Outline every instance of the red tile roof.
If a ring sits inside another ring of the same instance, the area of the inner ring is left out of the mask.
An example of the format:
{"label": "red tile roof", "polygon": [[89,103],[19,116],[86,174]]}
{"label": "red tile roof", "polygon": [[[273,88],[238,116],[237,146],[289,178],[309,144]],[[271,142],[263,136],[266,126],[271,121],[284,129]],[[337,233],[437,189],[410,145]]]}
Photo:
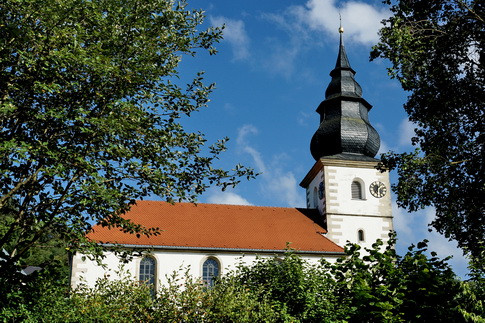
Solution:
{"label": "red tile roof", "polygon": [[148,237],[142,235],[138,238],[134,235],[121,232],[119,229],[110,229],[96,225],[88,236],[92,240],[104,243],[117,243],[127,245],[177,247],[252,250],[285,250],[288,241],[291,248],[300,251],[305,251],[327,253],[342,253],[343,249],[322,235],[326,230],[313,221],[316,210],[306,209],[230,205],[179,203],[173,205],[165,202],[153,201],[138,201],[124,217],[147,227],[159,227],[162,231],[160,235]]}

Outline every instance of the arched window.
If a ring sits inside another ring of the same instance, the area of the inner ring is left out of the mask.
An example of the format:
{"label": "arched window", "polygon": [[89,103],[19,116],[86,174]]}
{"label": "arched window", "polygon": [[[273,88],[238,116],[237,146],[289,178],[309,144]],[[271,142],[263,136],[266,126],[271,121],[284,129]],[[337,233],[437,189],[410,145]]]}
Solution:
{"label": "arched window", "polygon": [[156,263],[154,258],[150,257],[145,257],[140,261],[139,280],[141,282],[143,282],[148,285],[152,286],[152,291],[154,294],[155,288],[155,275]]}
{"label": "arched window", "polygon": [[363,199],[362,186],[362,184],[358,181],[354,180],[351,185],[351,193],[352,199]]}
{"label": "arched window", "polygon": [[358,231],[358,241],[361,242],[365,241],[364,235],[364,231],[361,229],[359,230]]}
{"label": "arched window", "polygon": [[219,275],[220,267],[219,263],[216,259],[212,258],[207,258],[203,264],[203,269],[202,278],[205,283],[207,287],[211,287],[214,285],[215,281]]}

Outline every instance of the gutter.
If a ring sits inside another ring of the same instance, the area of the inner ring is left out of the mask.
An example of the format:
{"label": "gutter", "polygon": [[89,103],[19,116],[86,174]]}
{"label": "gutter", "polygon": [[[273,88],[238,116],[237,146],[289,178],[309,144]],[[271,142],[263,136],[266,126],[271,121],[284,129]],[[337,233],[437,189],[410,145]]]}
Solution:
{"label": "gutter", "polygon": [[150,245],[121,244],[100,244],[101,246],[108,247],[120,247],[120,246],[128,248],[158,249],[173,250],[180,250],[203,251],[214,251],[237,252],[249,252],[253,253],[257,252],[262,253],[284,253],[290,251],[294,252],[298,254],[313,254],[320,255],[337,256],[341,256],[345,255],[345,252],[325,251],[308,251],[289,249],[291,250],[286,250],[278,249],[280,250],[266,249],[250,249],[234,248],[212,247],[201,247],[179,246],[172,246]]}

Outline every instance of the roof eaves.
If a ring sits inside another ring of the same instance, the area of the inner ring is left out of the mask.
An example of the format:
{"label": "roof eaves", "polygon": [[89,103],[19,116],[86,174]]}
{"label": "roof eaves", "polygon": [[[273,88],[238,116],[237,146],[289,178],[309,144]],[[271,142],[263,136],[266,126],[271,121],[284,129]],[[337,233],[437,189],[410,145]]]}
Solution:
{"label": "roof eaves", "polygon": [[107,244],[99,244],[105,247],[117,247],[122,246],[128,248],[158,249],[175,250],[181,250],[214,251],[247,252],[253,252],[276,253],[284,253],[290,251],[300,254],[317,254],[333,256],[341,256],[345,255],[345,252],[331,251],[323,251],[301,250],[289,249],[291,250],[281,249],[253,249],[235,248],[213,247],[201,247],[179,246],[148,245],[124,244],[113,244],[109,243]]}
{"label": "roof eaves", "polygon": [[317,160],[311,169],[300,183],[300,187],[305,188],[309,187],[308,186],[319,171],[323,169],[324,165],[320,160]]}

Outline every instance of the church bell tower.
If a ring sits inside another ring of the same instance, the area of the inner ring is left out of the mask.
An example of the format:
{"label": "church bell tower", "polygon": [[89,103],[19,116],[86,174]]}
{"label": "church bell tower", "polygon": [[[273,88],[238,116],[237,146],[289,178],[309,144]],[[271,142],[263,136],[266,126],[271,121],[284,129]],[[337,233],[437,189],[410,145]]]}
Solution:
{"label": "church bell tower", "polygon": [[300,184],[306,190],[307,208],[318,208],[328,232],[326,236],[342,247],[348,241],[359,244],[364,247],[370,247],[378,238],[387,241],[389,231],[393,229],[390,193],[389,173],[375,169],[379,161],[375,156],[380,146],[380,137],[369,121],[368,114],[372,107],[362,96],[362,89],[355,79],[355,72],[350,65],[343,42],[343,28],[339,27],[340,39],[339,51],[335,68],[330,72],[331,80],[325,92],[325,100],[321,102],[316,111],[320,116],[319,126],[311,140],[310,151],[316,162]]}

